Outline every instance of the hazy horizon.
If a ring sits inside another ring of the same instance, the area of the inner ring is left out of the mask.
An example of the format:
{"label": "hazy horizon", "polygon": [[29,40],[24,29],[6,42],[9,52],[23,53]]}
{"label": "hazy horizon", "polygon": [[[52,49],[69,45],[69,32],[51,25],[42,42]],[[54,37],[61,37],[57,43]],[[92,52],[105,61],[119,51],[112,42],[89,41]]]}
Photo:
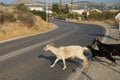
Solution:
{"label": "hazy horizon", "polygon": [[[102,3],[111,2],[120,2],[120,0],[73,0],[75,2],[80,1],[84,1],[97,2],[104,2]],[[6,3],[9,4],[13,2],[15,0],[0,0],[0,2]],[[59,0],[49,0],[51,1],[48,0],[50,2],[59,2]],[[46,2],[47,0],[36,0],[34,1]],[[60,0],[63,2],[70,2],[71,0]]]}

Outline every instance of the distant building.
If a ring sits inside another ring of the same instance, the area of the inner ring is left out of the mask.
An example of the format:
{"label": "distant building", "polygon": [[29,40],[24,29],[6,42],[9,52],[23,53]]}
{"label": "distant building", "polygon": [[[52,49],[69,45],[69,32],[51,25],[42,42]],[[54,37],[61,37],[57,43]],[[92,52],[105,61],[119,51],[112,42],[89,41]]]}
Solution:
{"label": "distant building", "polygon": [[41,2],[36,2],[36,0],[14,0],[12,3],[12,4],[17,5],[21,3],[23,3],[27,6],[28,6],[30,10],[43,11],[44,11],[44,9],[45,3]]}
{"label": "distant building", "polygon": [[29,9],[32,10],[40,11],[44,11],[44,8],[42,7],[38,7],[40,6],[36,7],[38,6],[30,6]]}
{"label": "distant building", "polygon": [[72,10],[72,12],[77,12],[75,13],[81,14],[86,10],[82,9],[80,10]]}

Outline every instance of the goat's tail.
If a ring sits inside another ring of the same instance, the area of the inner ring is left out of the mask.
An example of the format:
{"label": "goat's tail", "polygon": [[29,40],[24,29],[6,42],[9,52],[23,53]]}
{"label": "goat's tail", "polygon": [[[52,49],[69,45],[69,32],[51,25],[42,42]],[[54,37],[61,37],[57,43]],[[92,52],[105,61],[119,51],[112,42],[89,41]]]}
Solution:
{"label": "goat's tail", "polygon": [[83,47],[84,50],[90,50],[86,47]]}

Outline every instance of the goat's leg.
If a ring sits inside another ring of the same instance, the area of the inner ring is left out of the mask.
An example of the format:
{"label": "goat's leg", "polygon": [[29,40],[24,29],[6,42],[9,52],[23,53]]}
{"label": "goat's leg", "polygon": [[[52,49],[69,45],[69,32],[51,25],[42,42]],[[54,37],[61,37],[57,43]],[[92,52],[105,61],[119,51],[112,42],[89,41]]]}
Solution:
{"label": "goat's leg", "polygon": [[85,57],[83,60],[84,64],[83,65],[83,69],[88,68],[88,59]]}
{"label": "goat's leg", "polygon": [[50,67],[51,68],[55,66],[55,64],[59,61],[58,57]]}
{"label": "goat's leg", "polygon": [[120,52],[119,50],[118,55],[120,58]]}
{"label": "goat's leg", "polygon": [[64,65],[63,70],[67,69],[66,68],[65,58],[64,60],[63,58],[63,63]]}
{"label": "goat's leg", "polygon": [[95,62],[97,62],[96,58],[94,56],[91,60]]}
{"label": "goat's leg", "polygon": [[95,55],[92,55],[91,60],[97,62]]}
{"label": "goat's leg", "polygon": [[111,61],[113,62],[111,63],[114,67],[116,64],[116,62],[114,58],[110,55],[106,55],[105,57]]}
{"label": "goat's leg", "polygon": [[87,57],[84,56],[80,57],[82,56],[77,56],[78,58],[83,60],[83,69],[88,68],[88,61]]}
{"label": "goat's leg", "polygon": [[120,30],[119,33],[119,39],[117,40],[120,40]]}

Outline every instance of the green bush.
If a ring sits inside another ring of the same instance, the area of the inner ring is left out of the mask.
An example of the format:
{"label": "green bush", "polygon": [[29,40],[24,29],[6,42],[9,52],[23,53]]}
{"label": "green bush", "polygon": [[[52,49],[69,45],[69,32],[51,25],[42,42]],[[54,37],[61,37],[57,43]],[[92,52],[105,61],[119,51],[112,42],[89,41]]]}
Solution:
{"label": "green bush", "polygon": [[74,12],[72,13],[67,14],[68,18],[74,19],[78,19],[79,16],[80,18],[80,15],[78,13]]}
{"label": "green bush", "polygon": [[46,20],[46,12],[44,11],[34,11],[36,10],[32,11],[32,13],[39,16],[44,20]]}
{"label": "green bush", "polygon": [[26,7],[24,3],[19,3],[21,4],[17,5],[16,9],[17,7],[17,10],[23,11],[21,12],[28,12],[29,10],[27,6]]}
{"label": "green bush", "polygon": [[96,20],[100,21],[107,20],[114,20],[114,18],[116,14],[115,12],[105,11],[101,12],[101,13],[96,11],[96,10],[92,11],[91,11],[88,17],[88,20]]}
{"label": "green bush", "polygon": [[105,20],[114,19],[114,18],[116,14],[115,12],[105,11],[102,13],[102,20]]}
{"label": "green bush", "polygon": [[60,13],[60,7],[58,3],[54,3],[52,6],[52,9],[53,13]]}
{"label": "green bush", "polygon": [[93,11],[92,11],[89,13],[88,20],[101,20],[101,18],[102,14],[99,12],[95,10]]}
{"label": "green bush", "polygon": [[84,12],[82,14],[82,20],[87,20],[87,14],[88,13]]}

